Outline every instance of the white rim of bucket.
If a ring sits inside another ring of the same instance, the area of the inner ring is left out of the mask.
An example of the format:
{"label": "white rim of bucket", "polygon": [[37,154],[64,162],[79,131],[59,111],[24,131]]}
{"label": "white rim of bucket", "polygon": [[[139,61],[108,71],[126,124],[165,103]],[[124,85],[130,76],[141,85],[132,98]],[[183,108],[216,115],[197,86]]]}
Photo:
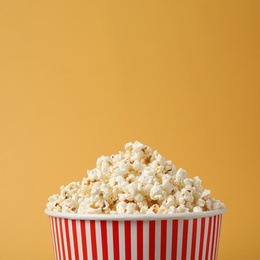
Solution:
{"label": "white rim of bucket", "polygon": [[191,219],[208,217],[218,215],[220,215],[226,212],[226,208],[222,208],[224,209],[217,210],[207,211],[195,213],[184,213],[162,214],[88,214],[68,213],[56,212],[45,209],[45,213],[50,216],[58,218],[62,218],[76,220],[103,220],[114,221],[112,220],[118,221],[133,220],[131,221],[142,220],[155,220],[178,219]]}

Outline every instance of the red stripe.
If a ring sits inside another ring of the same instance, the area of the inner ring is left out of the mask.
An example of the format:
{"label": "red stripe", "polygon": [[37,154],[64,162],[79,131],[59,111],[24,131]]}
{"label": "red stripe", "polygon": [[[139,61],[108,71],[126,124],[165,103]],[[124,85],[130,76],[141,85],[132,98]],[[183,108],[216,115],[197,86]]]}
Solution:
{"label": "red stripe", "polygon": [[107,237],[107,228],[106,221],[100,221],[101,227],[102,243],[102,244],[103,260],[108,260],[108,252]]}
{"label": "red stripe", "polygon": [[196,245],[197,229],[197,219],[193,219],[193,227],[192,236],[192,240],[191,255],[191,260],[194,260],[195,258]]}
{"label": "red stripe", "polygon": [[216,216],[214,216],[214,220],[213,233],[212,241],[211,252],[211,258],[209,259],[213,259],[214,244],[215,240],[215,232],[216,220]]}
{"label": "red stripe", "polygon": [[81,232],[82,244],[83,256],[83,260],[87,260],[87,248],[86,235],[85,220],[80,220],[81,228]]}
{"label": "red stripe", "polygon": [[61,259],[60,244],[59,243],[60,241],[59,240],[58,231],[57,218],[55,218],[55,225],[56,235],[57,243],[58,251],[59,259]]}
{"label": "red stripe", "polygon": [[97,260],[98,259],[97,256],[97,250],[96,237],[96,233],[95,222],[94,220],[90,220],[91,237],[92,250],[92,254],[93,260]]}
{"label": "red stripe", "polygon": [[186,260],[187,250],[187,244],[188,228],[189,220],[184,220],[183,223],[183,234],[182,249],[182,260]]}
{"label": "red stripe", "polygon": [[73,259],[72,258],[71,253],[70,238],[69,231],[68,223],[68,219],[65,219],[65,224],[66,238],[67,244],[68,254],[69,260]]}
{"label": "red stripe", "polygon": [[172,260],[177,260],[177,252],[178,236],[178,220],[173,220],[172,225]]}
{"label": "red stripe", "polygon": [[126,260],[131,260],[131,221],[125,221],[125,254]]}
{"label": "red stripe", "polygon": [[63,258],[65,258],[65,251],[64,242],[63,231],[62,224],[62,220],[60,217],[59,221],[60,227],[60,233],[62,245]]}
{"label": "red stripe", "polygon": [[137,221],[137,259],[139,260],[143,260],[143,221]]}
{"label": "red stripe", "polygon": [[201,228],[200,243],[199,258],[199,260],[202,260],[203,248],[204,241],[205,229],[205,218],[202,218],[201,221]]}
{"label": "red stripe", "polygon": [[58,259],[58,257],[56,245],[56,237],[54,223],[54,219],[55,218],[51,217],[52,231],[54,241],[53,239],[53,245],[54,249],[55,259],[59,260]]}
{"label": "red stripe", "polygon": [[206,258],[204,259],[208,259],[209,251],[210,238],[211,234],[212,221],[212,217],[210,217],[209,220],[208,234],[207,241],[206,254]]}
{"label": "red stripe", "polygon": [[119,251],[119,234],[118,225],[118,221],[113,221],[113,242],[114,256],[114,260],[120,260]]}
{"label": "red stripe", "polygon": [[150,221],[149,224],[149,260],[155,260],[155,221]]}
{"label": "red stripe", "polygon": [[72,220],[72,225],[74,245],[75,257],[76,260],[79,260],[78,243],[77,238],[76,220]]}
{"label": "red stripe", "polygon": [[166,260],[166,250],[167,234],[167,220],[162,220],[161,223],[161,260]]}

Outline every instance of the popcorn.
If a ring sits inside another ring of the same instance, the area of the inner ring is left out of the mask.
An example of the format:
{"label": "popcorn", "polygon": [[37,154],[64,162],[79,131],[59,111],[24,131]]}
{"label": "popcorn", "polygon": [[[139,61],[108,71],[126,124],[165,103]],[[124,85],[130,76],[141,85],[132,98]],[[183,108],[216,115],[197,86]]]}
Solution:
{"label": "popcorn", "polygon": [[150,193],[150,198],[153,200],[162,200],[163,198],[162,194],[163,190],[161,186],[157,184],[156,184],[151,188]]}
{"label": "popcorn", "polygon": [[177,171],[171,161],[165,159],[158,151],[154,151],[149,147],[137,141],[133,143],[132,142],[125,144],[125,152],[120,151],[117,155],[103,156],[97,159],[96,168],[87,171],[87,176],[83,178],[82,182],[73,182],[66,186],[60,186],[61,192],[50,197],[47,206],[48,210],[59,212],[90,214],[166,214],[199,212],[220,209],[226,207],[222,202],[211,197],[211,191],[203,188],[199,177],[187,178],[187,172],[181,168]]}
{"label": "popcorn", "polygon": [[201,207],[197,206],[193,208],[193,212],[202,212],[203,210]]}

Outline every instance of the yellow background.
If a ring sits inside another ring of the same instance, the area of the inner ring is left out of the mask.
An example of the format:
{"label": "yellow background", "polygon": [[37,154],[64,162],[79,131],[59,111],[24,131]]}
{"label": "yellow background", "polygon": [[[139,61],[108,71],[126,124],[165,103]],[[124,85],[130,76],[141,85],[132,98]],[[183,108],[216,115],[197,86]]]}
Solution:
{"label": "yellow background", "polygon": [[259,13],[260,1],[200,1],[96,1],[92,0],[70,1],[2,1],[0,5],[0,169],[1,178],[0,197],[0,258],[4,260],[44,260],[53,259],[53,255],[48,217],[43,213],[48,196],[58,192],[60,186],[83,178],[87,169],[94,169],[96,160],[101,155],[110,155],[123,149],[125,142],[138,140],[156,149],[167,159],[171,159],[176,166],[186,169],[190,177],[200,175],[204,186],[212,190],[214,197],[225,202],[228,212],[224,215],[219,256],[219,260],[259,259],[259,180],[260,161],[259,156],[259,73],[260,47],[259,34],[260,24]]}

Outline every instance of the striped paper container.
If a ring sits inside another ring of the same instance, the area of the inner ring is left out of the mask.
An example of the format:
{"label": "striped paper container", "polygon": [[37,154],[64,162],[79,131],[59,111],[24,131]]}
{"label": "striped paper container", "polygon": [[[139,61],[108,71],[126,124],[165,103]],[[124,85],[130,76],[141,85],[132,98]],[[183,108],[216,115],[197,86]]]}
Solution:
{"label": "striped paper container", "polygon": [[189,213],[150,215],[89,215],[83,214],[61,213],[45,210],[45,214],[49,215],[55,259],[58,260],[146,260],[213,260],[217,259],[222,221],[222,216],[226,209],[212,211],[199,213]]}

